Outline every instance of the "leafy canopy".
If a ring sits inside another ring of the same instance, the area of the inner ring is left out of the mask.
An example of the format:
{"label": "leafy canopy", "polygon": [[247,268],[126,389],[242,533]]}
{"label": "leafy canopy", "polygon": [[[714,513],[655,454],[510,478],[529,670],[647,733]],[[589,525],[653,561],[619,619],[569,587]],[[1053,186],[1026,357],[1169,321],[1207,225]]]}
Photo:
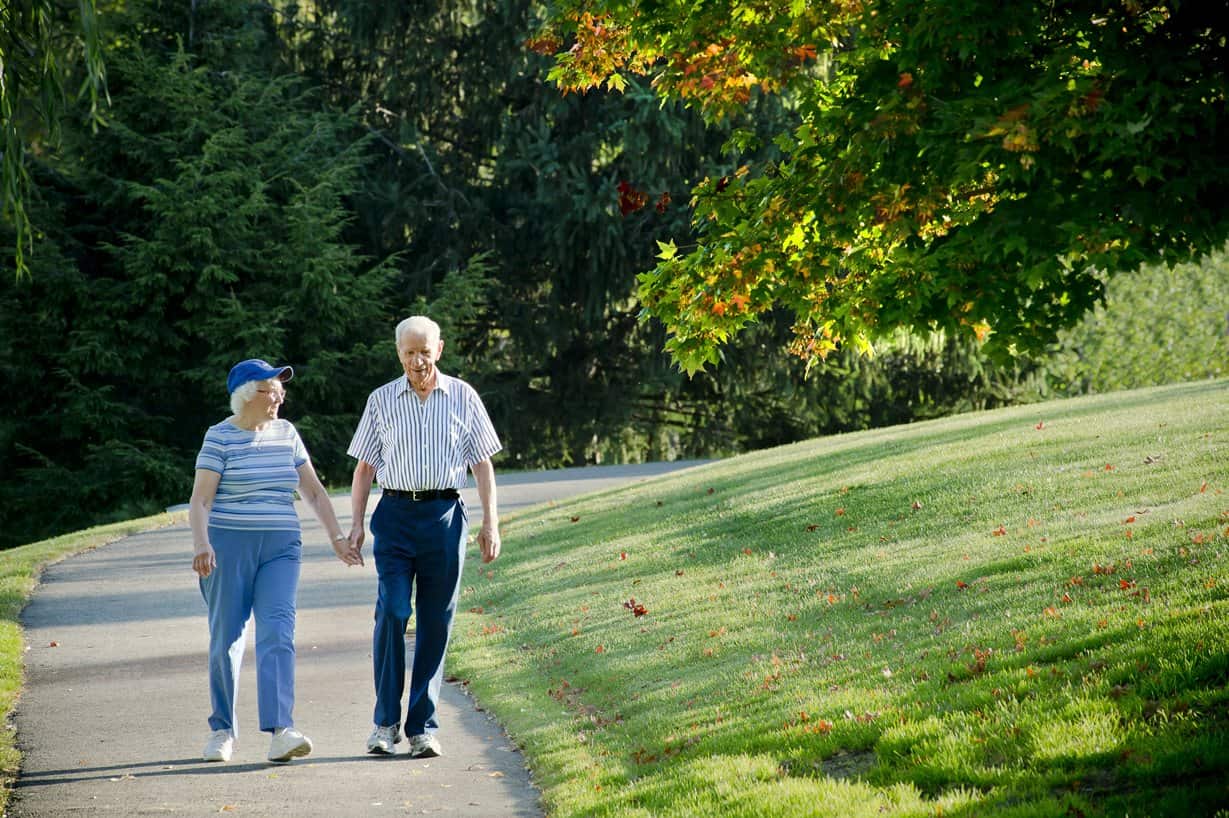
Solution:
{"label": "leafy canopy", "polygon": [[[551,77],[564,91],[622,87],[628,74],[650,74],[658,94],[700,106],[710,119],[762,104],[766,95],[778,95],[795,115],[775,136],[776,157],[744,161],[733,175],[702,180],[692,192],[696,246],[662,242],[657,266],[640,278],[640,297],[671,334],[667,347],[689,373],[717,361],[719,351],[740,329],[775,307],[788,308],[794,319],[792,351],[812,362],[845,345],[864,350],[897,328],[941,329],[974,335],[1000,356],[1038,351],[1098,301],[1105,276],[1160,260],[1172,264],[1220,247],[1227,231],[1226,42],[1224,26],[1209,4],[1177,0],[1166,5],[1128,0],[1050,4],[895,0],[752,1],[744,0],[562,0],[529,47],[557,54]],[[762,146],[738,132],[726,145],[736,158]]]}

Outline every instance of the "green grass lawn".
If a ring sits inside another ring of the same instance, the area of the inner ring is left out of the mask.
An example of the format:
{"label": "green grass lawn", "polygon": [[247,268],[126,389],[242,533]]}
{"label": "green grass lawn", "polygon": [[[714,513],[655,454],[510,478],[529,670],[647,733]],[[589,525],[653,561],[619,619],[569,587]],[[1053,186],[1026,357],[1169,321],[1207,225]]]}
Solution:
{"label": "green grass lawn", "polygon": [[748,455],[559,506],[536,508],[505,522],[505,555],[492,566],[468,565],[449,667],[504,724],[529,760],[550,816],[1176,816],[1229,815],[1229,382],[1224,380],[1020,407],[817,440]]}
{"label": "green grass lawn", "polygon": [[0,552],[0,709],[4,714],[4,722],[0,727],[0,814],[4,813],[12,780],[18,771],[20,756],[15,744],[15,734],[10,719],[21,687],[23,672],[23,640],[18,618],[36,585],[43,567],[69,555],[100,546],[131,534],[186,521],[186,513],[154,515],[146,518],[100,526]]}

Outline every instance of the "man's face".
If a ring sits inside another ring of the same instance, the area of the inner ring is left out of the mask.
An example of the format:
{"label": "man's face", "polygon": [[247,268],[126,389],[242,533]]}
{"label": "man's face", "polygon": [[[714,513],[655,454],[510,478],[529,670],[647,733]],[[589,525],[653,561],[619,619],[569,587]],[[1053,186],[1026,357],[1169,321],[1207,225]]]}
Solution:
{"label": "man's face", "polygon": [[424,386],[430,384],[435,374],[435,364],[442,352],[443,340],[433,340],[424,333],[410,332],[402,336],[397,346],[398,356],[407,377],[414,386]]}

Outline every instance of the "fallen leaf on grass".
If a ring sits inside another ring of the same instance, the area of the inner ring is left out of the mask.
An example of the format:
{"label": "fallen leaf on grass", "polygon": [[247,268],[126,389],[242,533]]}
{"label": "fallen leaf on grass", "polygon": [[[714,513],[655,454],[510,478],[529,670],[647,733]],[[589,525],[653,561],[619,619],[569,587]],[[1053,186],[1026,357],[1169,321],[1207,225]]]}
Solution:
{"label": "fallen leaf on grass", "polygon": [[647,607],[640,603],[637,603],[634,598],[630,598],[622,604],[623,607],[631,611],[635,617],[640,617],[647,614]]}

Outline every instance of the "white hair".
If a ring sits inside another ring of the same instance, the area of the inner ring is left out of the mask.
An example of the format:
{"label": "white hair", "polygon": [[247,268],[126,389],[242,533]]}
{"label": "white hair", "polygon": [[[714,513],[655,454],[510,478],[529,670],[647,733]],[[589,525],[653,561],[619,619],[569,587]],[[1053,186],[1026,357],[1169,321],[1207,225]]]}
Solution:
{"label": "white hair", "polygon": [[413,333],[421,334],[427,337],[429,343],[436,344],[441,338],[441,330],[439,325],[427,316],[416,315],[405,319],[398,324],[395,331],[395,340],[398,346],[406,335]]}
{"label": "white hair", "polygon": [[278,377],[262,381],[258,380],[249,381],[237,387],[230,395],[230,407],[233,414],[237,416],[241,413],[246,404],[254,398],[261,385],[271,388],[282,382]]}

